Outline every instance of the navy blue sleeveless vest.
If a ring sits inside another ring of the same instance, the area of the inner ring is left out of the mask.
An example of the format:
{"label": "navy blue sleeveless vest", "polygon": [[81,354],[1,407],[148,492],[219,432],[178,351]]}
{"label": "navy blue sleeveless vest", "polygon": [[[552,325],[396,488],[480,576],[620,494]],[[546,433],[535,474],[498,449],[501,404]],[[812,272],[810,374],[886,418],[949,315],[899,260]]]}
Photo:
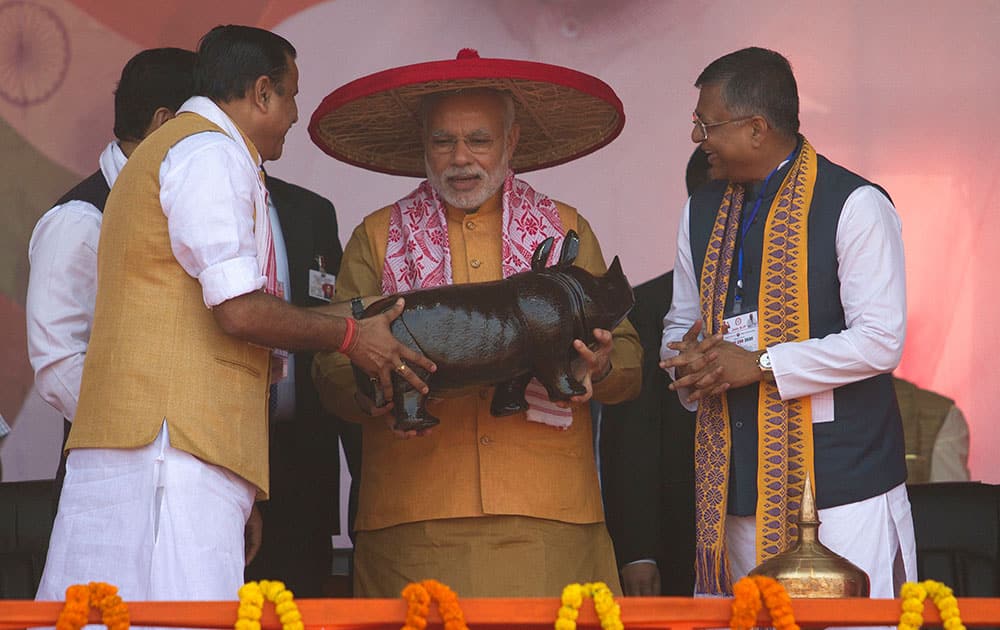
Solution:
{"label": "navy blue sleeveless vest", "polygon": [[101,170],[100,169],[79,183],[60,198],[52,207],[76,200],[88,202],[93,205],[102,213],[108,196],[110,192],[110,188],[107,183]]}
{"label": "navy blue sleeveless vest", "polygon": [[[905,481],[906,473],[902,423],[890,374],[883,374],[834,389],[835,421],[813,424],[816,501],[819,508],[827,508],[863,500],[885,492]],[[873,184],[818,155],[818,173],[808,221],[808,288],[810,336],[815,339],[847,329],[840,299],[836,245],[837,224],[846,199],[859,187]],[[728,391],[732,443],[727,511],[731,515],[748,516],[756,512],[758,384]],[[765,222],[773,200],[792,161],[787,162],[770,180],[756,217],[745,235],[743,272],[744,296],[742,313],[757,310]],[[690,236],[694,268],[699,278],[715,216],[727,183],[716,180],[698,191],[691,199]],[[734,259],[727,298],[726,316],[731,315],[738,268]],[[744,220],[751,209],[760,189],[748,187],[744,204]]]}

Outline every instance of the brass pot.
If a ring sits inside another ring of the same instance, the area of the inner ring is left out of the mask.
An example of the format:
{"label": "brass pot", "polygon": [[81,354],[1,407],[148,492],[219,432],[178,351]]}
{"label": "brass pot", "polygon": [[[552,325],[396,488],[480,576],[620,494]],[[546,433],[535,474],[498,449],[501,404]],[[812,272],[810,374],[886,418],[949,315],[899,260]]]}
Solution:
{"label": "brass pot", "polygon": [[810,479],[807,475],[803,492],[802,503],[798,520],[798,536],[789,549],[765,561],[750,571],[750,575],[763,575],[773,578],[783,585],[791,598],[823,598],[868,597],[870,593],[870,583],[868,575],[860,568],[819,542],[818,531],[820,526]]}

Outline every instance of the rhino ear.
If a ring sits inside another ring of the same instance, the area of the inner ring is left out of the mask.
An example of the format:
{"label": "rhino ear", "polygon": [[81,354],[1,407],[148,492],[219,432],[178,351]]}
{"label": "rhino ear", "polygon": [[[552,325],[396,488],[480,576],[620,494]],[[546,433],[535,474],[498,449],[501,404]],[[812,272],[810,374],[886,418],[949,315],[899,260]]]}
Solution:
{"label": "rhino ear", "polygon": [[547,262],[554,243],[554,237],[548,237],[538,244],[533,254],[531,262],[531,271],[539,271],[545,268]]}
{"label": "rhino ear", "polygon": [[557,264],[560,266],[568,266],[572,264],[578,256],[580,239],[577,233],[573,230],[569,230],[564,237],[559,260]]}
{"label": "rhino ear", "polygon": [[605,275],[608,276],[618,276],[624,278],[624,274],[618,256],[615,256]]}

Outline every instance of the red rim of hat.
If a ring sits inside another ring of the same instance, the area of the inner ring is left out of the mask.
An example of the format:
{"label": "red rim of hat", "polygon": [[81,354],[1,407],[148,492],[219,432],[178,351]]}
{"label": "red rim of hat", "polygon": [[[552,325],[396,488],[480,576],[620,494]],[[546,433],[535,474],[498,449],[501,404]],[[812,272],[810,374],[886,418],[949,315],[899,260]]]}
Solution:
{"label": "red rim of hat", "polygon": [[462,49],[456,59],[422,63],[389,69],[354,80],[330,93],[312,115],[308,129],[312,141],[326,153],[341,161],[373,171],[404,176],[425,177],[419,110],[421,97],[431,93],[479,88],[493,88],[509,92],[515,100],[515,117],[521,128],[519,143],[511,162],[514,172],[525,172],[558,165],[586,155],[606,145],[619,135],[626,121],[622,103],[610,86],[595,77],[569,68],[536,62],[479,57],[475,50]]}

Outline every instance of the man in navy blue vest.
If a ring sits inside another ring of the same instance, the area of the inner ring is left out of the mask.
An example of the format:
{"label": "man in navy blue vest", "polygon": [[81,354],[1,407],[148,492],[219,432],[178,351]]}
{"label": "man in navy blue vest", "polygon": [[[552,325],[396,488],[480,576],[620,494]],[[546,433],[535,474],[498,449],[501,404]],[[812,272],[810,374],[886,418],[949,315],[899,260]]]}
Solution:
{"label": "man in navy blue vest", "polygon": [[[30,274],[26,300],[26,312],[29,358],[35,373],[35,385],[41,397],[63,415],[66,436],[76,410],[85,355],[90,336],[97,285],[97,248],[104,206],[111,187],[130,154],[144,138],[173,116],[178,107],[193,94],[196,52],[177,48],[161,48],[141,51],[126,63],[114,94],[114,138],[102,151],[97,170],[65,194],[37,222],[29,243]],[[57,488],[65,469],[64,458],[57,473]]]}
{"label": "man in navy blue vest", "polygon": [[749,47],[711,62],[694,84],[700,90],[691,137],[707,155],[712,183],[696,192],[685,207],[678,237],[672,308],[665,317],[661,366],[669,371],[683,403],[698,411],[695,444],[697,593],[731,593],[732,583],[764,560],[786,549],[794,537],[794,524],[807,476],[816,492],[822,542],[869,573],[872,597],[893,598],[903,580],[916,578],[912,523],[905,485],[906,472],[901,421],[890,374],[900,360],[906,325],[905,276],[900,220],[884,190],[820,156],[799,132],[797,85],[788,61],[777,52]]}

